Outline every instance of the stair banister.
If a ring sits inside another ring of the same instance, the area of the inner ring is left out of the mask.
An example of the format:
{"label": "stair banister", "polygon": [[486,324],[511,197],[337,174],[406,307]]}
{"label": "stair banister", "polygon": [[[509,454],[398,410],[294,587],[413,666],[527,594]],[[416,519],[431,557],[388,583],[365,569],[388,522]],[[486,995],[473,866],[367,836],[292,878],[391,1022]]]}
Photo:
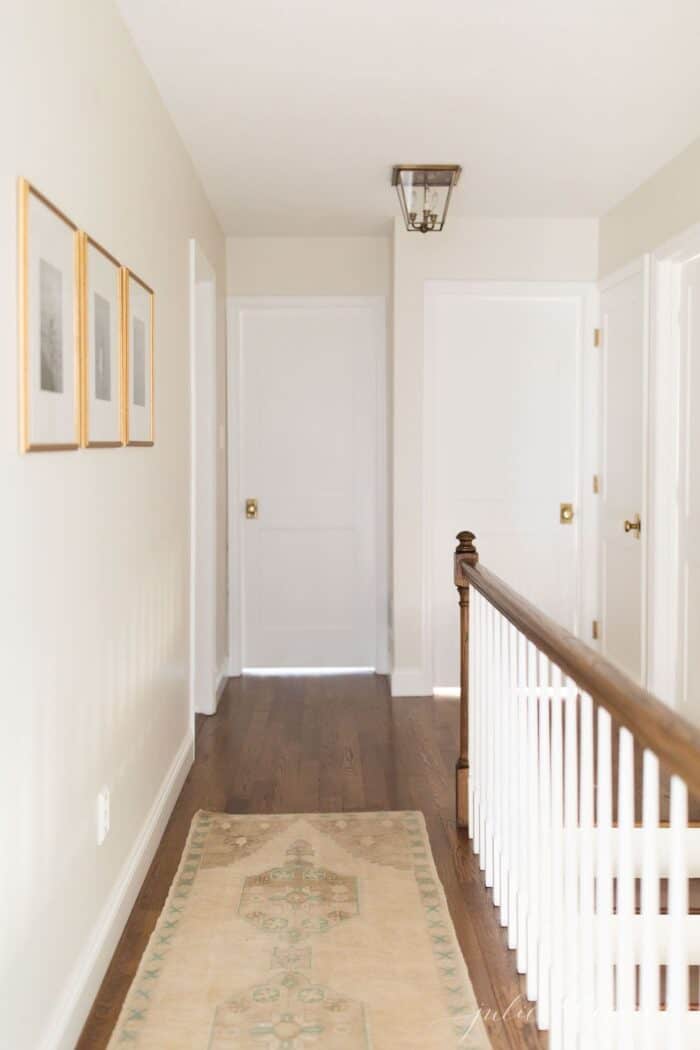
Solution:
{"label": "stair banister", "polygon": [[456,816],[458,828],[467,829],[521,975],[526,997],[535,1002],[538,1026],[549,1031],[549,1050],[655,1050],[664,1045],[683,1050],[700,1047],[700,1011],[689,1003],[689,966],[700,966],[700,908],[689,914],[689,880],[700,880],[700,824],[689,820],[688,793],[700,800],[700,731],[600,655],[545,615],[480,563],[473,532],[459,532],[454,572],[460,607],[460,684],[459,751],[456,772]]}

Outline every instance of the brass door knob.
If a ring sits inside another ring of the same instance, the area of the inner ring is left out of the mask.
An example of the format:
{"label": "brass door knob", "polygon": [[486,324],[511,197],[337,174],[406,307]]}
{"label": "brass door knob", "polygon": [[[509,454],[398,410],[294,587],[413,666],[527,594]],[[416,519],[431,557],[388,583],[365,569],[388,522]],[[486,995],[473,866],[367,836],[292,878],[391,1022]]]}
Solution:
{"label": "brass door knob", "polygon": [[247,519],[256,519],[258,516],[258,503],[256,498],[248,498],[245,502],[245,515]]}
{"label": "brass door knob", "polygon": [[633,520],[624,520],[624,529],[625,533],[635,532],[636,538],[640,538],[641,528],[641,520],[639,514],[635,514]]}
{"label": "brass door knob", "polygon": [[571,524],[574,518],[574,511],[573,504],[569,503],[560,503],[560,524]]}

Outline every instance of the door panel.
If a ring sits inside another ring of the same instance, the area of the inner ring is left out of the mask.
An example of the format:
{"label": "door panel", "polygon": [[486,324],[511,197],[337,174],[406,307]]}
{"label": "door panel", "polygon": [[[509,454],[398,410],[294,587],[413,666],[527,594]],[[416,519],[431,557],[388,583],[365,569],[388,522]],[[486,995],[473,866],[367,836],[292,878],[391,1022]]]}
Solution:
{"label": "door panel", "polygon": [[367,306],[273,306],[245,308],[241,316],[241,497],[258,499],[258,518],[243,521],[243,662],[246,667],[374,667],[376,658],[376,490],[377,338],[376,311]]}
{"label": "door panel", "polygon": [[624,523],[642,514],[643,479],[645,292],[645,275],[641,266],[601,293],[602,368],[601,557],[601,648],[603,653],[639,682],[643,678],[642,586],[642,544],[639,532],[625,532]]}
{"label": "door panel", "polygon": [[572,525],[559,524],[560,502],[576,502],[576,364],[581,332],[582,300],[552,287],[510,286],[504,289],[465,285],[446,294],[433,293],[428,304],[432,361],[433,471],[433,544],[432,593],[434,686],[454,687],[460,678],[456,594],[452,580],[452,558],[456,532],[465,527],[475,532],[482,562],[564,626],[574,629],[576,592],[576,516]]}

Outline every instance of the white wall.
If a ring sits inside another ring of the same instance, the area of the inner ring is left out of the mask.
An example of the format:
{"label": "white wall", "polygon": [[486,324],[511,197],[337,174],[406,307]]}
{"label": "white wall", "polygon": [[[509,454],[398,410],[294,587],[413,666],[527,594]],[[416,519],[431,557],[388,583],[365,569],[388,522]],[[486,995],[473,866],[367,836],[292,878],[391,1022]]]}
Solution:
{"label": "white wall", "polygon": [[622,201],[600,220],[600,254],[599,269],[601,277],[612,273],[627,263],[656,248],[672,237],[682,232],[700,220],[700,137]]}
{"label": "white wall", "polygon": [[[2,1045],[17,1050],[72,1046],[131,900],[119,898],[132,863],[135,887],[144,868],[133,848],[149,845],[146,823],[158,799],[167,807],[191,758],[191,724],[188,704],[189,462],[188,238],[195,235],[216,268],[221,293],[225,287],[224,241],[183,147],[110,0],[27,0],[3,7],[0,41],[0,123],[3,133],[0,178],[0,476],[2,480],[0,624],[3,687],[0,750],[2,932],[0,942],[2,985]],[[16,177],[24,174],[73,218],[153,286],[156,293],[156,447],[20,455],[17,448]],[[96,793],[104,783],[112,790],[112,830],[103,847],[95,846]],[[223,301],[219,308],[220,375],[224,367]]]}
{"label": "white wall", "polygon": [[[597,220],[479,219],[462,220],[451,217],[440,235],[407,234],[400,219],[395,221],[393,303],[393,418],[393,663],[392,689],[396,695],[425,694],[432,689],[427,657],[428,640],[424,616],[425,556],[423,522],[423,424],[424,288],[427,280],[595,281],[598,257]],[[469,412],[469,399],[479,393],[464,390],[464,411]],[[479,455],[479,449],[465,450],[465,455]]]}
{"label": "white wall", "polygon": [[289,237],[231,238],[227,239],[228,294],[233,296],[296,295],[322,296],[327,295],[388,295],[391,287],[391,239],[371,237],[317,237],[303,238]]}

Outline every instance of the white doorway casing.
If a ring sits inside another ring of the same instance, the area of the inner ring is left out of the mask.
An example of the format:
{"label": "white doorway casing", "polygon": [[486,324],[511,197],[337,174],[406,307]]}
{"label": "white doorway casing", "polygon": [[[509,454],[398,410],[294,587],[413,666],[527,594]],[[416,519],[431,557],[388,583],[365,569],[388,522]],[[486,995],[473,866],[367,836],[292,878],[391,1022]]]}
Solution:
{"label": "white doorway casing", "polygon": [[[583,392],[592,387],[584,362],[584,340],[592,341],[596,304],[593,285],[454,281],[426,283],[424,406],[424,500],[426,584],[424,613],[430,680],[437,695],[455,694],[459,678],[458,607],[452,576],[452,558],[458,529],[473,529],[483,563],[570,630],[578,631],[591,602],[581,565],[584,533],[595,533],[596,523],[583,490],[584,467],[592,472],[593,443],[588,448],[583,422]],[[573,524],[559,524],[560,502],[574,504]]]}
{"label": "white doorway casing", "polygon": [[[600,500],[600,547],[598,556],[600,576],[600,649],[603,654],[643,685],[647,679],[647,555],[648,535],[647,460],[648,438],[648,309],[649,267],[647,258],[641,258],[606,278],[600,285],[601,373]],[[635,514],[641,518],[641,532],[625,531],[625,521],[634,522]]]}
{"label": "white doorway casing", "polygon": [[700,680],[697,655],[700,648],[700,552],[698,548],[700,485],[700,316],[700,226],[694,226],[658,249],[651,258],[651,344],[650,348],[649,457],[649,688],[696,723],[700,720]]}
{"label": "white doorway casing", "polygon": [[217,477],[216,279],[214,270],[199,244],[193,238],[190,242],[190,368],[191,390],[191,514],[190,619],[190,692],[191,712],[210,714],[215,712],[225,679],[218,671],[216,663],[217,611]]}
{"label": "white doorway casing", "polygon": [[[233,297],[228,302],[230,452],[229,456],[230,610],[232,670],[359,669],[388,670],[386,379],[386,323],[383,297]],[[258,519],[245,519],[245,500],[258,499]]]}

